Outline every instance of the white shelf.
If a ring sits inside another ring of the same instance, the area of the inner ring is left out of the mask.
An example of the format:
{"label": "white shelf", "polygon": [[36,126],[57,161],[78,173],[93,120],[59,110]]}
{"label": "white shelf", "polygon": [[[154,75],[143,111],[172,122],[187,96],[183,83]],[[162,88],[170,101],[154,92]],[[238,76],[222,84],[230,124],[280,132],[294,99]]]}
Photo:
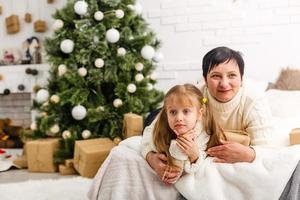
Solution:
{"label": "white shelf", "polygon": [[[0,94],[2,94],[4,89],[10,89],[11,93],[17,93],[32,92],[33,87],[37,84],[42,86],[46,84],[47,82],[47,78],[49,77],[49,73],[50,65],[48,64],[34,64],[30,65],[18,65],[4,66],[0,66],[0,73],[4,79],[0,81]],[[38,70],[38,74],[35,76],[26,73],[25,71],[27,68],[34,69]],[[25,86],[25,90],[22,91],[18,90],[18,85],[19,85],[22,84]]]}

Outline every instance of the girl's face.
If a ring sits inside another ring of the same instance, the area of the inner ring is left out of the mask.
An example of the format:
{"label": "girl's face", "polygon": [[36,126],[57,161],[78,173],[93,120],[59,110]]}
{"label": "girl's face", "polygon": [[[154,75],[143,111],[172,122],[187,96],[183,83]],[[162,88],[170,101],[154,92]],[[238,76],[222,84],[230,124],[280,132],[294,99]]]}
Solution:
{"label": "girl's face", "polygon": [[186,133],[192,129],[193,129],[197,121],[201,116],[201,112],[199,106],[194,106],[200,104],[199,102],[198,104],[196,97],[192,97],[190,102],[186,101],[182,101],[182,99],[174,98],[174,97],[169,99],[166,103],[167,103],[166,109],[169,127],[177,134],[175,135],[181,135]]}
{"label": "girl's face", "polygon": [[239,90],[241,86],[242,81],[241,76],[238,65],[235,60],[231,60],[228,62],[222,63],[213,68],[207,75],[206,82],[207,82],[207,86],[211,95],[218,101],[224,103],[229,101],[236,95]]}

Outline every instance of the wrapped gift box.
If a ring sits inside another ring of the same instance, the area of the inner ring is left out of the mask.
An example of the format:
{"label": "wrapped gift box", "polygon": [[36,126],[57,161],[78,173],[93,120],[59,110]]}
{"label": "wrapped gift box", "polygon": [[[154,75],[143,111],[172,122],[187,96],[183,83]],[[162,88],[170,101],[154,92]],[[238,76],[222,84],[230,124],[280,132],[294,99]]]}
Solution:
{"label": "wrapped gift box", "polygon": [[139,115],[132,113],[128,113],[124,115],[123,130],[124,139],[132,136],[141,135],[143,130],[143,117]]}
{"label": "wrapped gift box", "polygon": [[30,23],[32,21],[32,17],[30,13],[26,13],[25,16],[25,22]]}
{"label": "wrapped gift box", "polygon": [[37,20],[34,24],[34,28],[35,32],[46,32],[47,28],[46,22],[42,20]]}
{"label": "wrapped gift box", "polygon": [[115,145],[109,138],[97,138],[99,139],[94,139],[77,141],[75,142],[74,159],[74,166],[78,173],[82,176],[86,177],[93,178],[96,174],[101,165],[104,161],[108,155],[110,151]]}
{"label": "wrapped gift box", "polygon": [[26,150],[28,165],[28,170],[32,172],[56,172],[58,169],[57,164],[54,163],[54,157],[53,159],[54,154],[59,147],[59,138],[51,138],[47,139],[42,139],[26,142]]}
{"label": "wrapped gift box", "polygon": [[65,165],[61,164],[59,166],[59,171],[61,175],[70,175],[77,174],[77,171],[73,168],[75,167],[69,167]]}
{"label": "wrapped gift box", "polygon": [[295,128],[294,130],[293,128],[289,135],[290,141],[290,145],[300,144],[300,128]]}
{"label": "wrapped gift box", "polygon": [[20,26],[19,19],[18,15],[12,15],[10,16],[5,19],[6,23],[7,32],[8,34],[12,34],[16,33],[20,31]]}

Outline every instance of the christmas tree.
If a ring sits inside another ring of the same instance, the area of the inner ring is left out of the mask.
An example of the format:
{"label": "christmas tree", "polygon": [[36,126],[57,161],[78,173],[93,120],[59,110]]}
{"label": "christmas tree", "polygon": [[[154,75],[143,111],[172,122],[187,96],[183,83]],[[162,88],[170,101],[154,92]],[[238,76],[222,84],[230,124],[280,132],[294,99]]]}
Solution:
{"label": "christmas tree", "polygon": [[155,34],[148,26],[142,16],[142,6],[133,0],[69,0],[64,8],[57,10],[53,16],[56,20],[53,26],[54,34],[44,42],[48,60],[51,65],[50,75],[47,85],[37,91],[36,100],[34,100],[34,106],[40,113],[31,127],[33,131],[31,137],[35,138],[52,137],[61,137],[62,147],[55,155],[57,163],[73,156],[75,140],[103,137],[115,138],[122,137],[123,115],[129,111],[144,116],[152,110],[157,108],[163,97],[163,93],[152,87],[156,83],[154,71],[157,62],[162,59],[162,55],[158,50],[160,43],[156,38]]}

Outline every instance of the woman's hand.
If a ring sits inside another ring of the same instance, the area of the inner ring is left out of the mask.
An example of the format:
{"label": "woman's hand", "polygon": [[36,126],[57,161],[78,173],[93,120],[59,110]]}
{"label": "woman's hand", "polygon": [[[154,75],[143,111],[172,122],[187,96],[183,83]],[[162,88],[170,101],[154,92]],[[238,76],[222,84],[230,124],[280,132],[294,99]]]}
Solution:
{"label": "woman's hand", "polygon": [[196,135],[194,130],[192,130],[188,132],[187,133],[182,135],[178,135],[177,140],[176,138],[177,144],[182,151],[184,153],[187,155],[191,163],[192,163],[196,162],[199,157],[199,147],[197,143],[195,140]]}
{"label": "woman's hand", "polygon": [[181,173],[181,169],[177,167],[173,166],[168,166],[167,163],[167,157],[163,154],[161,153],[149,152],[146,157],[147,162],[148,162],[151,167],[162,181],[167,184],[174,184]]}
{"label": "woman's hand", "polygon": [[221,141],[223,145],[212,147],[207,150],[207,154],[210,156],[215,157],[213,162],[224,163],[230,163],[243,162],[247,162],[252,163],[255,158],[256,154],[254,149],[248,146],[244,146],[244,145],[234,142],[225,141]]}

